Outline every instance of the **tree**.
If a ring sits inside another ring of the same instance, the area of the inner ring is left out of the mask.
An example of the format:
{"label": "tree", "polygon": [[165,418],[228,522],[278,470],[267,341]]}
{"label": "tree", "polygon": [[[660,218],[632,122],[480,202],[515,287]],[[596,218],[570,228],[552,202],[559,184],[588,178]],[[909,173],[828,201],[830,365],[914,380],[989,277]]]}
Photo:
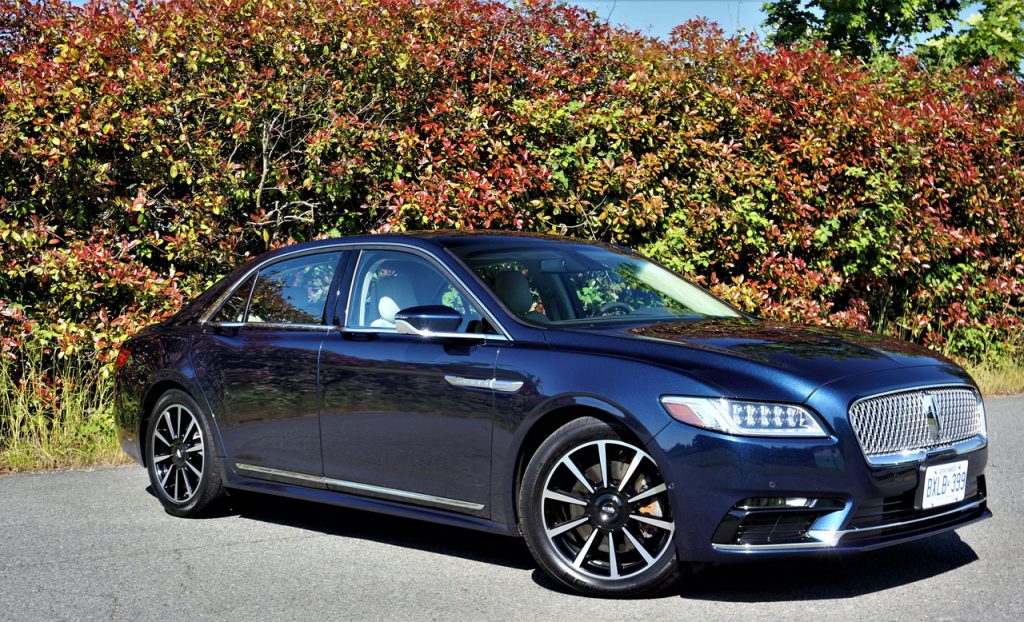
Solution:
{"label": "tree", "polygon": [[893,53],[907,50],[921,34],[937,31],[948,34],[963,5],[960,0],[778,0],[764,4],[767,17],[765,25],[773,30],[769,40],[776,45],[790,46],[811,41],[822,41],[828,49],[855,56],[865,60],[880,53]]}
{"label": "tree", "polygon": [[961,23],[961,30],[934,37],[917,48],[917,55],[933,62],[960,64],[974,64],[990,58],[1005,62],[1009,67],[1019,71],[1024,60],[1024,0],[995,0],[985,4],[978,13],[973,14]]}
{"label": "tree", "polygon": [[976,64],[989,59],[1000,60],[1019,73],[1024,59],[1024,0],[990,0],[981,4],[980,10],[961,20],[962,11],[973,4],[955,0],[778,0],[764,4],[767,15],[765,25],[773,30],[768,38],[773,44],[789,47],[820,40],[829,50],[858,57],[865,60],[880,54],[899,54],[912,52],[929,65]]}

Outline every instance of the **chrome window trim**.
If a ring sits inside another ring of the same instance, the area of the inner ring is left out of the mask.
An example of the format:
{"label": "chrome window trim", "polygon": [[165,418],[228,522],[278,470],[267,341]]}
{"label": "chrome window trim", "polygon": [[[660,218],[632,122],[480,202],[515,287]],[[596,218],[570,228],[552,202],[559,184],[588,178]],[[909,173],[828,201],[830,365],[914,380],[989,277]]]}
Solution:
{"label": "chrome window trim", "polygon": [[[200,317],[198,323],[204,326],[219,312],[224,303],[234,294],[236,290],[250,278],[257,274],[263,268],[273,263],[306,255],[328,253],[346,249],[357,245],[357,243],[338,243],[315,248],[299,249],[266,259],[248,270],[218,297]],[[251,301],[251,291],[246,307],[246,314],[248,314],[248,306]],[[289,326],[297,326],[299,325],[287,324]]]}
{"label": "chrome window trim", "polygon": [[[713,548],[719,551],[750,554],[786,551],[794,552],[826,549],[836,547],[845,535],[853,533],[863,533],[907,526],[975,509],[985,503],[986,498],[982,497],[940,513],[907,520],[860,528],[852,528],[844,530],[824,530],[817,534],[812,534],[820,522],[836,514],[843,514],[838,525],[845,519],[845,515],[849,513],[847,509],[819,518],[807,533],[818,540],[817,542],[781,544],[755,545],[725,544],[712,543]],[[853,505],[848,502],[848,508]]]}
{"label": "chrome window trim", "polygon": [[411,254],[423,257],[440,267],[441,271],[457,284],[459,291],[467,296],[480,310],[484,317],[501,335],[490,335],[474,333],[449,333],[432,335],[442,337],[470,338],[512,342],[513,340],[510,334],[496,318],[493,313],[452,269],[434,253],[412,245],[390,242],[366,242],[358,245],[359,251],[352,271],[342,327],[342,331],[349,332],[390,334],[399,334],[397,329],[388,329],[373,327],[349,327],[349,312],[357,275],[362,264],[364,252],[368,250],[386,250],[403,249],[396,252],[406,252],[411,249]]}
{"label": "chrome window trim", "polygon": [[206,326],[217,328],[241,328],[245,327],[254,328],[289,329],[315,331],[323,331],[325,332],[338,329],[336,325],[312,324],[299,324],[268,322],[208,322]]}
{"label": "chrome window trim", "polygon": [[[504,343],[511,341],[501,335],[478,333],[433,333],[421,335],[426,338],[432,337],[437,338],[449,338],[482,341],[492,341]],[[417,336],[410,333],[402,333],[394,329],[379,327],[349,328],[342,326],[335,326],[334,328],[344,333],[387,335],[398,335]]]}
{"label": "chrome window trim", "polygon": [[431,503],[476,511],[482,510],[486,505],[416,492],[336,479],[244,463],[234,463],[237,470],[258,473],[352,490],[366,492]]}
{"label": "chrome window trim", "polygon": [[[851,402],[847,409],[847,421],[866,461],[870,466],[883,467],[891,467],[923,461],[932,455],[941,455],[953,451],[957,455],[961,455],[982,449],[987,446],[987,421],[982,422],[985,431],[967,439],[946,445],[924,449],[902,452],[869,456],[866,451],[859,435],[849,418],[850,411],[861,402],[869,400],[896,394],[937,389],[968,389],[974,392],[979,401],[983,404],[983,397],[977,387],[966,383],[943,383],[937,384],[913,386],[869,395],[860,397]],[[982,418],[987,416],[982,405]]]}
{"label": "chrome window trim", "polygon": [[[395,249],[410,250],[433,261],[459,285],[461,289],[479,308],[485,317],[500,334],[485,336],[488,340],[513,341],[511,335],[497,319],[494,314],[453,270],[449,265],[436,254],[430,250],[406,243],[382,241],[383,242],[338,242],[310,249],[299,249],[266,259],[248,270],[218,297],[200,317],[198,324],[206,325],[241,285],[265,266],[283,260],[308,254],[315,254],[340,250],[357,250],[356,262],[352,273],[354,277],[359,267],[363,251],[373,249],[390,250]],[[352,329],[348,328],[348,309],[355,278],[351,278],[349,286],[349,293],[347,297],[343,321],[341,329],[350,332],[368,332],[389,333],[394,331]],[[288,323],[288,327],[299,326]],[[326,325],[321,325],[328,328],[336,328]]]}

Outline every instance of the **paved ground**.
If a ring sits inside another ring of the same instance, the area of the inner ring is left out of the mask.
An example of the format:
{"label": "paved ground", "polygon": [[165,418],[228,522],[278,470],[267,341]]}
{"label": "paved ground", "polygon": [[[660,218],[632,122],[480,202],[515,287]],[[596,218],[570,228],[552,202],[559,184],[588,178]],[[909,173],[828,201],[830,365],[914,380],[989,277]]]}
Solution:
{"label": "paved ground", "polygon": [[1020,619],[1024,612],[1024,450],[1024,397],[989,399],[991,446],[988,483],[994,519],[933,539],[846,559],[777,563],[764,562],[709,569],[685,582],[676,593],[656,599],[618,602],[589,599],[557,591],[536,568],[521,541],[410,521],[274,498],[245,501],[238,512],[220,518],[188,521],[169,517],[146,491],[148,483],[143,469],[131,467],[102,470],[0,477],[0,620],[109,619],[394,619],[667,620],[685,618],[744,620],[793,618],[900,620]]}

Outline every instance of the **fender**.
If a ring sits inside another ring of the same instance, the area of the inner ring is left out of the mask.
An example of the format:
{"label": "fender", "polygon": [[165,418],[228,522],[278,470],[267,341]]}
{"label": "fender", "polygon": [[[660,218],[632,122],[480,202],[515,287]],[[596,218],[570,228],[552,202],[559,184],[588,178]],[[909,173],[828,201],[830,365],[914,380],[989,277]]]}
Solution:
{"label": "fender", "polygon": [[651,441],[664,427],[650,432],[634,415],[619,404],[596,395],[583,393],[568,393],[551,397],[539,403],[532,409],[518,429],[514,442],[518,453],[522,448],[522,443],[529,431],[542,418],[550,413],[569,407],[583,407],[599,411],[616,419],[624,424],[645,445]]}
{"label": "fender", "polygon": [[[619,422],[634,434],[644,446],[649,446],[656,435],[671,422],[666,419],[666,423],[650,432],[645,425],[626,408],[614,402],[589,393],[574,392],[556,395],[543,400],[535,405],[516,428],[503,459],[496,451],[494,455],[491,502],[492,512],[491,519],[513,529],[517,522],[515,488],[525,442],[530,434],[547,416],[569,408],[586,408],[600,413]],[[657,460],[664,459],[659,450]]]}
{"label": "fender", "polygon": [[[224,444],[221,435],[216,415],[205,393],[195,378],[194,371],[191,367],[191,354],[188,354],[188,364],[184,370],[165,368],[154,374],[153,381],[148,384],[144,391],[144,397],[140,404],[144,405],[159,396],[153,394],[155,390],[163,391],[160,385],[166,386],[170,383],[178,386],[193,398],[209,417],[209,422],[215,438],[221,467],[220,469],[222,481],[228,481],[227,461],[223,451]],[[140,463],[145,466],[144,449],[145,445],[143,421],[148,413],[140,412],[138,432],[139,451]]]}

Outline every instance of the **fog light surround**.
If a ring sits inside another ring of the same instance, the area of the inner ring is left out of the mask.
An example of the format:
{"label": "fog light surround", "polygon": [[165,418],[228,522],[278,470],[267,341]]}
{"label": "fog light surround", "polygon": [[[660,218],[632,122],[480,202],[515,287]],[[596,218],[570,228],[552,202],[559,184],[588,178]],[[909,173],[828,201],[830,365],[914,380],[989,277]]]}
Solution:
{"label": "fog light surround", "polygon": [[804,407],[791,404],[717,398],[704,398],[681,396],[662,396],[661,402],[665,409],[674,419],[687,424],[714,431],[740,436],[794,437],[825,438],[828,434],[816,415]]}
{"label": "fog light surround", "polygon": [[802,508],[813,507],[817,500],[812,498],[802,497],[758,497],[746,499],[737,504],[736,507],[743,510],[769,508]]}
{"label": "fog light surround", "polygon": [[839,529],[853,504],[841,498],[828,497],[820,498],[797,496],[775,497],[751,497],[738,502],[722,520],[713,537],[713,545],[720,550],[750,550],[797,546],[824,547],[833,547],[841,536]]}

